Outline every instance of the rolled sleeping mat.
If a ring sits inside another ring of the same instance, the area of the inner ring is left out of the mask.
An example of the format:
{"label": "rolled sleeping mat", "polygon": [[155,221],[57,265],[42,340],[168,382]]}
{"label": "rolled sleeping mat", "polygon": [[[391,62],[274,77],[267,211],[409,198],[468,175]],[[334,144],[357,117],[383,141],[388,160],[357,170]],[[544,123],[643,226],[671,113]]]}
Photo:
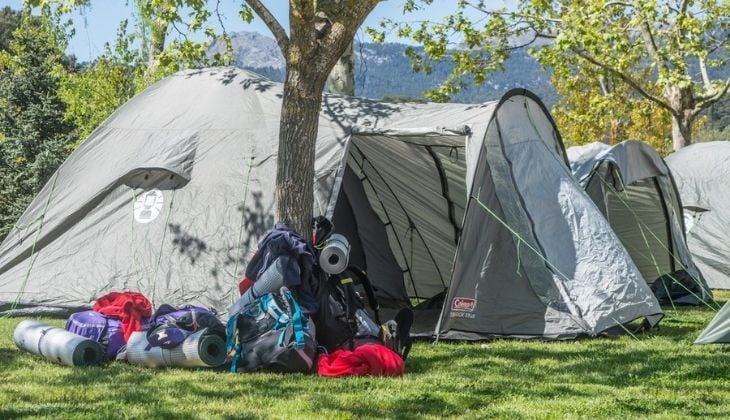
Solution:
{"label": "rolled sleeping mat", "polygon": [[333,234],[327,241],[320,254],[319,263],[322,270],[329,274],[334,275],[342,273],[347,268],[349,259],[350,245],[347,239],[342,234]]}
{"label": "rolled sleeping mat", "polygon": [[98,342],[56,327],[34,320],[24,320],[18,324],[14,331],[13,337],[16,345],[21,349],[43,357],[51,361],[69,366],[85,366],[101,364],[104,360],[104,351]]}
{"label": "rolled sleeping mat", "polygon": [[181,367],[185,368],[208,367],[214,367],[222,365],[225,361],[226,349],[224,340],[217,335],[207,333],[207,328],[203,328],[187,337],[181,344],[171,349],[150,346],[146,332],[135,332],[129,338],[126,349],[126,356],[129,363],[150,367]]}
{"label": "rolled sleeping mat", "polygon": [[[242,312],[257,299],[267,293],[277,292],[284,284],[285,270],[289,267],[298,269],[298,263],[291,256],[283,255],[276,258],[274,262],[263,272],[250,288],[229,307],[228,312],[229,316],[234,316]],[[298,277],[299,273],[292,273]]]}

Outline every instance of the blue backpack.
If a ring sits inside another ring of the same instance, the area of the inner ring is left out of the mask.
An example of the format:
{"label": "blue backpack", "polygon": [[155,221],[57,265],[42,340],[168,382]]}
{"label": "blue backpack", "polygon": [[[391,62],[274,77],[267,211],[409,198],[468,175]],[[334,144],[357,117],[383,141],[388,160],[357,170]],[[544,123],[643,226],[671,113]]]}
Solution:
{"label": "blue backpack", "polygon": [[301,308],[290,291],[285,286],[277,292],[263,295],[242,312],[229,318],[227,325],[227,350],[231,364],[230,372],[250,372],[257,371],[280,372],[298,372],[307,373],[312,372],[316,356],[316,343],[314,339],[314,328],[308,316],[302,312]]}

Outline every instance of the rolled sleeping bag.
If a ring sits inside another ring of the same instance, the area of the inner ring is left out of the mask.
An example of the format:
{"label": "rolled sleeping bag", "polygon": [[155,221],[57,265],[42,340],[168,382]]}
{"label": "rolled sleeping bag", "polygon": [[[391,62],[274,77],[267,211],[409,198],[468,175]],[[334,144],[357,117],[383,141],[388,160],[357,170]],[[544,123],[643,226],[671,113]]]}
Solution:
{"label": "rolled sleeping bag", "polygon": [[[229,317],[231,317],[241,313],[258,298],[265,294],[278,291],[284,284],[285,270],[289,267],[294,267],[298,270],[298,263],[291,256],[283,255],[276,258],[274,262],[263,272],[250,288],[229,307],[228,311]],[[292,273],[298,277],[299,273]]]}
{"label": "rolled sleeping bag", "polygon": [[43,357],[51,361],[69,366],[85,366],[102,364],[104,357],[104,351],[98,342],[56,327],[34,320],[24,320],[16,326],[13,337],[15,344],[21,349]]}
{"label": "rolled sleeping bag", "polygon": [[350,245],[347,239],[342,234],[332,234],[321,251],[319,259],[319,263],[322,270],[329,274],[334,275],[342,273],[347,268],[349,259]]}
{"label": "rolled sleeping bag", "polygon": [[136,332],[131,335],[128,341],[126,351],[126,357],[129,363],[150,367],[179,367],[188,368],[221,366],[225,361],[226,353],[225,342],[219,335],[207,334],[207,328],[203,328],[187,337],[182,343],[171,349],[166,349],[159,347],[152,347],[148,342],[146,332]]}

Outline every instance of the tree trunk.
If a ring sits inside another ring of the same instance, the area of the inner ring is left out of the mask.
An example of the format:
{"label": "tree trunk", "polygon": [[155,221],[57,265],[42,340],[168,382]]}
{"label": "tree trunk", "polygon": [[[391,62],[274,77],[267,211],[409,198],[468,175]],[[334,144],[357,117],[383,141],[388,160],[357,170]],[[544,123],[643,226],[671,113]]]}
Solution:
{"label": "tree trunk", "polygon": [[276,217],[278,221],[285,223],[306,239],[310,240],[313,203],[314,165],[315,150],[324,81],[324,75],[309,74],[300,68],[289,66],[286,77],[282,107],[280,126],[276,187]]}
{"label": "tree trunk", "polygon": [[691,88],[675,86],[670,86],[665,89],[664,95],[673,111],[672,114],[672,126],[673,150],[676,151],[691,144],[692,140],[692,126],[695,116],[695,99]]}
{"label": "tree trunk", "polygon": [[691,144],[692,142],[692,127],[693,119],[683,116],[678,117],[674,114],[672,117],[672,128],[673,150],[676,151]]}
{"label": "tree trunk", "polygon": [[166,38],[167,25],[154,22],[150,23],[150,35],[148,57],[147,74],[152,74],[157,68],[159,64],[159,56],[164,51]]}
{"label": "tree trunk", "polygon": [[355,71],[353,47],[354,42],[353,41],[337,62],[328,77],[326,87],[329,92],[342,95],[351,96],[355,96]]}

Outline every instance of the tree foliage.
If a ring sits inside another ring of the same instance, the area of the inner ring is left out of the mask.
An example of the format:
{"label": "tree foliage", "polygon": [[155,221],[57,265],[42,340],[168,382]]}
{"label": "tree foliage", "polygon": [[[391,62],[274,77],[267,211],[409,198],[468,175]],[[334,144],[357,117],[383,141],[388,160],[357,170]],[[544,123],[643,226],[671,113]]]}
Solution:
{"label": "tree foliage", "polygon": [[[78,71],[65,74],[62,79],[58,96],[67,104],[65,118],[77,127],[80,141],[84,140],[88,135],[119,107],[154,80],[152,77],[146,77],[147,62],[143,52],[132,47],[136,36],[127,33],[127,21],[123,20],[119,27],[115,44],[105,46],[105,52],[93,62]],[[152,73],[164,73],[160,70]]]}
{"label": "tree foliage", "polygon": [[[430,92],[431,98],[444,100],[472,82],[479,83],[484,81],[489,72],[499,68],[512,49],[532,45],[534,54],[544,66],[565,70],[587,68],[594,72],[599,69],[619,83],[627,85],[631,91],[652,102],[670,114],[675,149],[691,143],[692,128],[700,113],[724,96],[730,87],[730,80],[713,80],[713,71],[728,65],[727,47],[730,30],[730,3],[716,0],[636,0],[624,1],[602,0],[520,0],[516,10],[490,8],[485,0],[460,0],[453,13],[440,22],[423,22],[417,25],[386,21],[379,30],[369,30],[374,37],[383,39],[385,30],[392,30],[423,45],[425,54],[412,54],[415,70],[430,71],[429,61],[449,59],[454,63],[454,70],[439,88]],[[434,0],[407,0],[405,12],[430,5]]]}
{"label": "tree foliage", "polygon": [[560,95],[560,99],[553,108],[553,115],[567,145],[578,145],[598,141],[610,144],[615,144],[628,139],[638,139],[648,143],[662,154],[668,154],[671,150],[671,118],[667,111],[653,102],[637,94],[627,85],[603,70],[588,66],[580,66],[580,62],[573,62],[554,69],[552,80],[553,86]]}
{"label": "tree foliage", "polygon": [[64,55],[67,39],[66,26],[60,23],[59,19],[45,10],[41,16],[33,17],[27,11],[23,13],[20,26],[14,31],[7,51],[0,54],[0,237],[4,237],[40,188],[44,185],[69,153],[69,147],[76,141],[74,126],[65,119],[66,106],[58,95],[62,76],[68,69],[70,60]]}
{"label": "tree foliage", "polygon": [[0,51],[8,51],[10,41],[12,38],[12,34],[20,24],[21,20],[21,12],[14,10],[7,5],[0,10]]}
{"label": "tree foliage", "polygon": [[[66,119],[78,126],[81,142],[115,110],[138,93],[153,83],[181,69],[226,64],[230,61],[230,52],[227,48],[211,57],[207,54],[209,42],[194,42],[187,37],[193,32],[200,31],[211,16],[205,1],[149,0],[135,0],[137,21],[130,27],[128,20],[122,20],[119,24],[115,43],[105,45],[104,53],[79,71],[65,75],[62,81],[60,95],[67,105]],[[48,7],[53,7],[62,12],[68,12],[75,8],[92,6],[92,0],[33,0],[28,3]],[[215,31],[209,27],[203,31],[212,39],[216,39]],[[224,33],[219,40],[225,45],[228,36]]]}

